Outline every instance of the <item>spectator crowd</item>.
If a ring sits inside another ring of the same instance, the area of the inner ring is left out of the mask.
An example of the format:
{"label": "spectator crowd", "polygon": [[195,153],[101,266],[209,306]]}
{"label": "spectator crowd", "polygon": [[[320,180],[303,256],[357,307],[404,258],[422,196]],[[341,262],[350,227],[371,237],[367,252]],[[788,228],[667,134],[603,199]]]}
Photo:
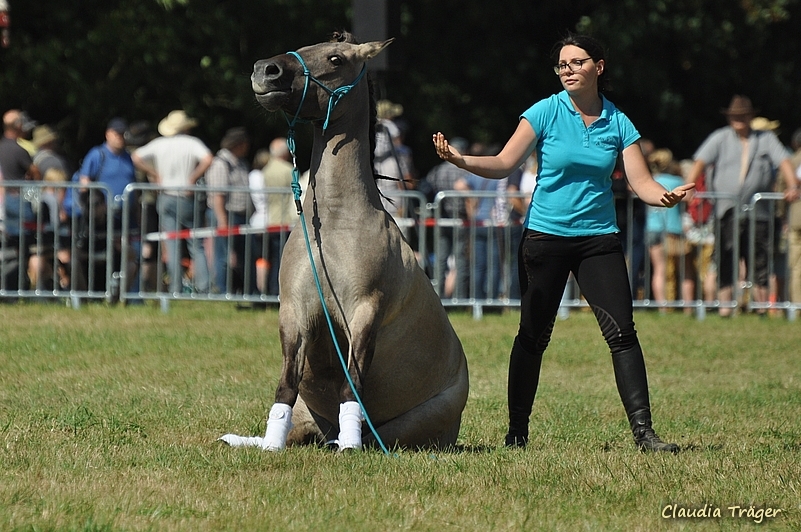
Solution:
{"label": "spectator crowd", "polygon": [[[132,293],[277,295],[282,248],[297,218],[290,187],[294,170],[285,138],[276,138],[263,147],[254,146],[245,127],[231,127],[219,141],[216,153],[191,132],[198,122],[182,110],[172,111],[153,128],[149,122],[110,118],[101,141],[78,162],[68,161],[62,152],[56,126],[38,124],[23,111],[12,109],[3,113],[3,136],[0,142],[1,289],[7,294],[31,290],[49,292],[103,289],[105,263],[93,264],[92,253],[105,252],[114,262],[113,271],[122,272]],[[722,125],[702,142],[691,159],[676,160],[670,149],[640,138],[640,146],[656,180],[668,190],[689,181],[697,188],[677,209],[645,206],[631,191],[621,165],[611,174],[621,237],[626,253],[633,297],[665,311],[678,306],[691,313],[694,301],[714,302],[721,316],[728,316],[748,298],[758,313],[767,313],[773,302],[801,302],[801,127],[792,134],[790,147],[782,145],[777,135],[781,122],[761,117],[747,96],[736,95],[722,112]],[[518,245],[537,177],[536,155],[505,179],[489,181],[443,161],[421,175],[404,140],[410,132],[401,105],[383,99],[377,105],[375,168],[385,207],[405,232],[441,297],[460,305],[482,300],[489,306],[520,297],[518,277]],[[491,155],[501,147],[454,136],[450,143],[463,154]],[[138,238],[120,239],[123,230]],[[122,206],[129,193],[128,210]]]}

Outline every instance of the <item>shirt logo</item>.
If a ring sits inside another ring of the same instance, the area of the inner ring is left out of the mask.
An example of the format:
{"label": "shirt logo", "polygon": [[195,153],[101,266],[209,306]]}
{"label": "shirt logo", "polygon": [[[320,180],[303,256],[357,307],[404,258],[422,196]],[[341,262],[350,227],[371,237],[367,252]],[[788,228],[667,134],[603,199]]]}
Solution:
{"label": "shirt logo", "polygon": [[595,141],[595,145],[599,147],[609,147],[616,148],[617,144],[616,138],[612,136],[600,136]]}

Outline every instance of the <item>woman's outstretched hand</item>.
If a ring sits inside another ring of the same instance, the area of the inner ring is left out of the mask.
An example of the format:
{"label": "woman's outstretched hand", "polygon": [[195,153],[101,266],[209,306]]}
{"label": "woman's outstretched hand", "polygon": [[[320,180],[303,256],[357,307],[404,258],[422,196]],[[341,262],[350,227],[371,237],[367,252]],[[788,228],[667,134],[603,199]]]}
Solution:
{"label": "woman's outstretched hand", "polygon": [[661,202],[664,207],[673,207],[683,200],[686,196],[687,192],[695,188],[695,183],[688,183],[679,186],[670,191],[666,191],[661,199]]}
{"label": "woman's outstretched hand", "polygon": [[457,149],[449,145],[448,141],[441,132],[438,132],[433,135],[433,142],[438,156],[443,160],[451,163],[457,166],[464,164],[464,157]]}

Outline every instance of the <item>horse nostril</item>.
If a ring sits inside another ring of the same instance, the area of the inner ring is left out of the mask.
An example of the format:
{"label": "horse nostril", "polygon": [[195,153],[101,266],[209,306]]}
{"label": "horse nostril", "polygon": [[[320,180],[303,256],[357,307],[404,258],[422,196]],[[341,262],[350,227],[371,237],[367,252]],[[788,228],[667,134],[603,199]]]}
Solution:
{"label": "horse nostril", "polygon": [[275,63],[268,63],[264,68],[264,74],[265,78],[270,79],[274,79],[280,77],[282,72],[280,67]]}
{"label": "horse nostril", "polygon": [[252,77],[254,81],[276,81],[283,73],[281,66],[276,62],[272,60],[259,60],[254,65]]}

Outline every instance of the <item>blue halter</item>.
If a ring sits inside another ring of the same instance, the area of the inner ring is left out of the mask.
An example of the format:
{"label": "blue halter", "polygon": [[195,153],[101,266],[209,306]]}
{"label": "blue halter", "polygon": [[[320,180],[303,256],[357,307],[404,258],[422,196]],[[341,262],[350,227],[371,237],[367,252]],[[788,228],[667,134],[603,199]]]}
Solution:
{"label": "blue halter", "polygon": [[304,87],[302,97],[292,121],[287,120],[290,128],[294,127],[294,124],[298,122],[301,109],[306,97],[310,81],[313,81],[329,94],[329,102],[326,117],[322,127],[324,132],[327,129],[332,111],[341,98],[357,85],[364,75],[366,71],[366,62],[360,73],[352,83],[333,90],[328,87],[312,75],[306,64],[300,55],[296,51],[291,51],[286,53],[295,57],[303,68],[304,72]]}

